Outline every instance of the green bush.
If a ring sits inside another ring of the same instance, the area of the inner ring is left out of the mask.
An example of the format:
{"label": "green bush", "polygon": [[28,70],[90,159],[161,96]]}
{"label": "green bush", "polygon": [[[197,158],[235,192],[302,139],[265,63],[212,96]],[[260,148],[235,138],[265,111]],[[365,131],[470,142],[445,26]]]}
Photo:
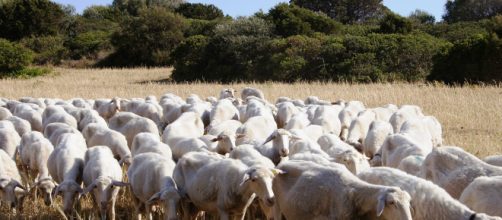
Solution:
{"label": "green bush", "polygon": [[16,43],[9,42],[9,41],[4,39],[0,39],[0,75],[4,76],[13,72],[19,71],[27,67],[31,63],[33,59],[33,52]]}
{"label": "green bush", "polygon": [[384,16],[384,17],[380,22],[380,33],[393,34],[391,33],[407,34],[411,32],[413,27],[411,21],[406,18],[405,18],[393,13],[389,13]]}
{"label": "green bush", "polygon": [[223,11],[215,6],[216,5],[209,4],[209,5],[198,3],[183,3],[176,8],[175,11],[176,12],[183,15],[184,17],[193,19],[206,20],[212,20],[222,18],[224,17]]}
{"label": "green bush", "polygon": [[67,49],[64,45],[64,37],[57,35],[59,36],[46,36],[25,38],[21,40],[21,44],[35,52],[33,63],[41,65],[50,64],[56,65],[60,64],[63,59],[67,59],[69,51]]}
{"label": "green bush", "polygon": [[71,58],[76,59],[87,58],[96,59],[101,51],[108,51],[112,49],[110,38],[111,33],[102,31],[90,31],[83,33],[79,34],[69,42],[69,47],[71,51]]}
{"label": "green bush", "polygon": [[18,78],[27,79],[40,76],[46,75],[52,72],[53,71],[49,68],[33,67],[29,67],[16,71],[12,72],[3,76],[4,77],[14,78]]}

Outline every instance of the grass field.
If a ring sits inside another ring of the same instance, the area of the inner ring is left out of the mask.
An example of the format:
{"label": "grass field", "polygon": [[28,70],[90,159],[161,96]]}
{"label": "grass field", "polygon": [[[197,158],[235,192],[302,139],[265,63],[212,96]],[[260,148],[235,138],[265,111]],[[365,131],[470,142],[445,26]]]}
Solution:
{"label": "grass field", "polygon": [[[495,154],[502,154],[502,87],[488,86],[478,86],[450,87],[442,85],[416,84],[372,84],[356,85],[344,83],[295,83],[233,84],[229,85],[200,83],[188,84],[177,84],[170,82],[169,77],[171,69],[163,68],[153,69],[106,69],[96,70],[56,69],[57,74],[26,80],[10,79],[0,80],[0,97],[15,99],[26,96],[37,97],[46,97],[67,99],[75,97],[88,98],[109,98],[117,96],[125,98],[142,97],[153,95],[159,97],[163,94],[169,92],[185,97],[191,94],[197,94],[203,98],[209,96],[217,96],[222,88],[232,87],[238,91],[247,86],[259,88],[263,90],[267,99],[273,102],[280,96],[303,99],[308,96],[313,95],[318,96],[323,99],[334,101],[341,99],[348,100],[360,100],[368,107],[374,107],[392,103],[397,105],[410,104],[421,106],[425,114],[436,116],[443,126],[444,144],[459,146],[480,157]],[[59,217],[54,210],[45,208],[42,201],[37,201],[37,205],[33,205],[33,200],[25,203],[28,212],[22,218],[50,219]],[[118,204],[118,214],[121,219],[132,217],[130,200],[122,197]],[[1,209],[0,219],[6,219],[6,209]],[[84,210],[91,211],[90,204],[87,200],[84,205]]]}

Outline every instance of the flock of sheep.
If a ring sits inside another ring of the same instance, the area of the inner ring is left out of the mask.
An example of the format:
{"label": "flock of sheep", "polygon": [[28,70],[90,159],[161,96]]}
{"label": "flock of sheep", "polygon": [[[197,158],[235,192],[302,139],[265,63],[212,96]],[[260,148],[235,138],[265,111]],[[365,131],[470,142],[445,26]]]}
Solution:
{"label": "flock of sheep", "polygon": [[490,156],[483,161],[457,147],[442,146],[442,127],[434,116],[424,116],[419,106],[390,104],[382,107],[368,108],[360,101],[345,101],[329,102],[312,96],[303,101],[282,97],[273,104],[268,102],[260,90],[253,88],[244,88],[239,99],[232,88],[221,90],[219,98],[209,97],[203,100],[196,95],[189,96],[186,100],[169,93],[162,96],[158,102],[155,96],[127,100],[119,98],[88,100],[77,98],[69,100],[36,98],[22,98],[18,100],[0,99],[0,195],[3,205],[8,205],[13,212],[23,212],[23,200],[28,197],[42,196],[46,205],[51,206],[55,197],[62,196],[64,215],[72,219],[79,210],[81,195],[90,194],[98,215],[103,219],[115,219],[115,203],[121,188],[130,187],[138,218],[144,215],[151,220],[153,210],[168,219],[191,219],[217,215],[220,219],[253,218],[261,216],[267,219],[437,219],[502,219],[502,156]]}

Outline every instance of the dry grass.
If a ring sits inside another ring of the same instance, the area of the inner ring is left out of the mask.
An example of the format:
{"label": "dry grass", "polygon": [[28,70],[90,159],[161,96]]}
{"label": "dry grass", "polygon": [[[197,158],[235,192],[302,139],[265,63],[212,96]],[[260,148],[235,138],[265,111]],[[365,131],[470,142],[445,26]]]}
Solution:
{"label": "dry grass", "polygon": [[[185,97],[191,94],[197,94],[202,97],[211,96],[217,96],[222,88],[231,87],[238,90],[248,86],[256,87],[262,89],[269,100],[274,101],[277,97],[284,96],[303,99],[310,95],[315,95],[321,98],[334,101],[339,99],[350,100],[360,100],[369,107],[379,106],[390,103],[399,105],[406,104],[413,104],[421,106],[426,114],[436,116],[443,126],[444,144],[460,146],[480,157],[493,154],[502,154],[502,87],[487,86],[448,87],[440,85],[404,84],[380,84],[354,85],[343,83],[303,83],[285,84],[281,83],[247,84],[234,84],[230,85],[198,83],[190,84],[176,84],[169,82],[170,69],[162,68],[154,69],[109,69],[95,70],[56,69],[58,74],[26,80],[0,80],[0,97],[13,98],[17,99],[24,96],[39,97],[50,97],[67,99],[75,97],[90,98],[110,98],[116,96],[128,98],[152,95],[159,97],[163,94],[169,92]],[[29,213],[43,213],[47,211],[39,201],[37,206],[29,207]],[[132,207],[130,202],[119,203],[119,213]],[[30,217],[41,218],[48,216],[58,216],[51,212],[50,214],[38,214]],[[6,217],[0,214],[0,219]],[[33,202],[25,204],[30,206]]]}

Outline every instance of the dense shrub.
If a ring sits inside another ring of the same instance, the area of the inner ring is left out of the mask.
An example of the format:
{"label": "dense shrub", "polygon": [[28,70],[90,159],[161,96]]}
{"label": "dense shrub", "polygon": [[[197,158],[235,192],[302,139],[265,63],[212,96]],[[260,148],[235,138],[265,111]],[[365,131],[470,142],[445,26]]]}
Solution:
{"label": "dense shrub", "polygon": [[382,5],[383,0],[290,0],[290,3],[297,5],[301,7],[309,9],[313,11],[319,11],[324,13],[330,17],[336,20],[345,24],[356,23],[361,23],[379,17],[383,15],[385,11],[385,6]]}
{"label": "dense shrub", "polygon": [[21,41],[21,44],[35,52],[34,59],[34,63],[39,65],[50,64],[57,65],[61,63],[61,60],[68,58],[69,51],[67,49],[64,45],[64,38],[59,35],[54,36],[44,36],[38,37],[34,36],[29,38],[26,38]]}
{"label": "dense shrub", "polygon": [[111,34],[109,32],[101,31],[91,31],[79,34],[75,37],[69,42],[69,47],[71,51],[71,58],[76,59],[86,58],[97,59],[100,52],[104,51],[108,51],[112,49],[110,38]]}
{"label": "dense shrub", "polygon": [[9,42],[9,41],[4,39],[0,39],[0,73],[2,77],[13,72],[19,71],[25,68],[30,64],[33,59],[33,52],[16,43]]}
{"label": "dense shrub", "polygon": [[212,20],[225,17],[224,16],[223,11],[215,6],[216,5],[209,4],[209,5],[198,3],[184,3],[180,5],[179,6],[179,7],[175,9],[175,13],[176,12],[182,15],[187,18],[205,20]]}
{"label": "dense shrub", "polygon": [[443,18],[446,22],[451,23],[462,21],[474,21],[483,19],[502,14],[502,1],[498,0],[453,0],[451,1],[447,1],[445,7],[446,12]]}
{"label": "dense shrub", "polygon": [[411,32],[412,30],[412,22],[406,18],[405,18],[393,13],[389,13],[384,16],[384,18],[379,22],[380,28],[380,33],[393,34],[391,33],[407,34]]}

